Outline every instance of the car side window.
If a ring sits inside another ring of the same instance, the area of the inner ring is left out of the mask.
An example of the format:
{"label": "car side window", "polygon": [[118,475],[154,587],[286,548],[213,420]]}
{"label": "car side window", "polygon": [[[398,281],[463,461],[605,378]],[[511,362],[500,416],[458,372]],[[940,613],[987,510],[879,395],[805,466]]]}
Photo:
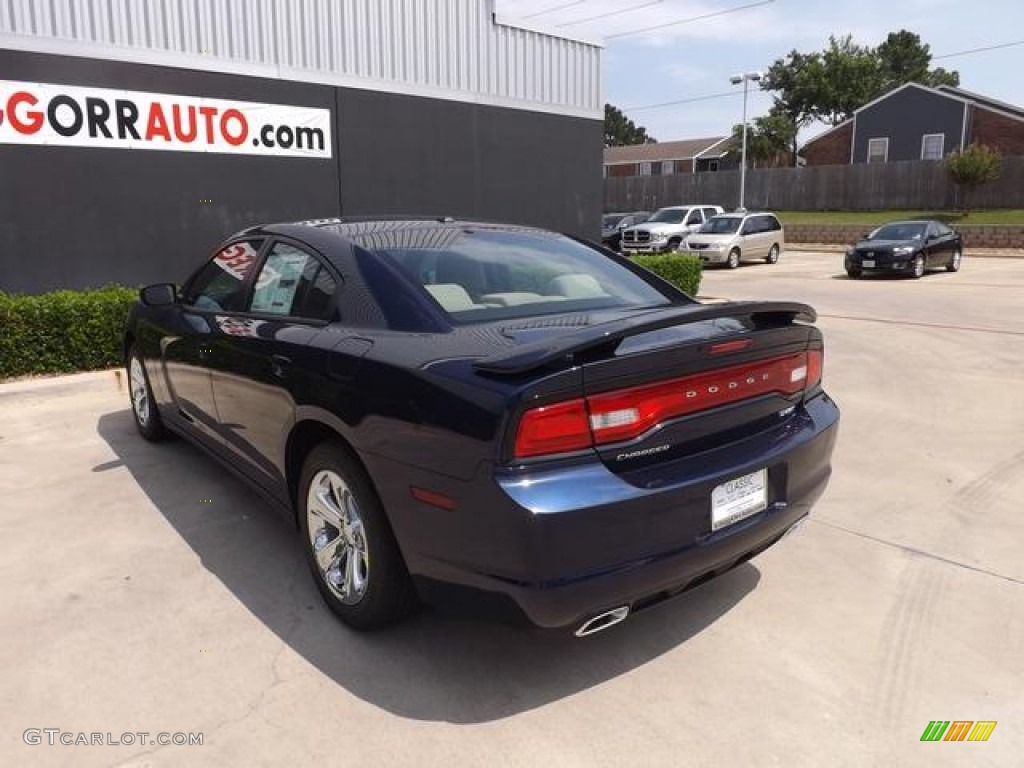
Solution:
{"label": "car side window", "polygon": [[693,209],[689,214],[685,222],[686,225],[690,225],[699,224],[703,223],[703,217],[700,209]]}
{"label": "car side window", "polygon": [[703,208],[705,219],[709,219],[714,216],[719,212],[713,208]]}
{"label": "car side window", "polygon": [[184,295],[185,303],[199,309],[205,309],[217,311],[239,311],[243,308],[248,284],[258,262],[259,251],[262,246],[262,239],[232,243],[220,250],[189,282]]}
{"label": "car side window", "polygon": [[759,231],[757,225],[756,217],[750,217],[745,220],[742,225],[740,231],[740,235],[749,235],[754,234]]}
{"label": "car side window", "polygon": [[774,216],[765,216],[768,231],[778,231],[782,229],[782,226],[779,220]]}
{"label": "car side window", "polygon": [[949,227],[941,223],[937,223],[933,225],[935,230],[935,234],[940,237],[950,235],[952,231]]}
{"label": "car side window", "polygon": [[288,243],[278,242],[273,245],[258,276],[249,309],[253,312],[326,321],[330,319],[333,309],[333,300],[337,285],[334,279],[318,259],[305,251]]}

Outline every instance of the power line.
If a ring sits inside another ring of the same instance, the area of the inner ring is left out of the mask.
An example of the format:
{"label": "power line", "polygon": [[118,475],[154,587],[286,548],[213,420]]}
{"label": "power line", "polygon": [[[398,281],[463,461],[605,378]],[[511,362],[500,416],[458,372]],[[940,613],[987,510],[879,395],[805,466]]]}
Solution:
{"label": "power line", "polygon": [[648,0],[642,3],[624,7],[608,12],[563,23],[555,26],[560,27],[564,27],[577,25],[596,20],[618,15],[625,12],[638,10],[647,7],[663,3],[665,0]]}
{"label": "power line", "polygon": [[[738,90],[730,91],[653,104],[622,108],[622,112],[633,112],[660,108],[702,101],[741,95],[742,91]],[[1024,45],[1024,40],[1010,42],[970,49],[934,56],[931,60],[944,59],[1005,48]]]}
{"label": "power line", "polygon": [[733,96],[737,96],[742,94],[742,90],[731,90],[731,91],[705,95],[667,102],[631,107],[622,109],[623,112],[632,112],[678,105]]}
{"label": "power line", "polygon": [[607,40],[658,30],[715,17],[733,13],[769,4],[774,2],[774,0],[760,0],[757,2],[749,3],[744,5],[709,13],[672,22],[652,26],[605,36]]}
{"label": "power line", "polygon": [[570,7],[581,4],[585,0],[573,0],[573,2],[564,3],[524,16],[523,19],[529,19],[555,12]]}
{"label": "power line", "polygon": [[982,47],[945,54],[932,57],[932,60],[944,59],[982,52],[1011,47],[1024,44],[1024,39],[1012,42]]}

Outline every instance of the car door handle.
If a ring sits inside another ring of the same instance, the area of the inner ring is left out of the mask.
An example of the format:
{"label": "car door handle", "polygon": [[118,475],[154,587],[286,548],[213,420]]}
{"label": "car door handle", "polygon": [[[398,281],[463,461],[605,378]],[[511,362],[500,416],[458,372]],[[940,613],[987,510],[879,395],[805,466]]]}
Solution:
{"label": "car door handle", "polygon": [[271,370],[274,376],[281,378],[285,378],[292,362],[291,359],[282,355],[276,354],[271,356]]}

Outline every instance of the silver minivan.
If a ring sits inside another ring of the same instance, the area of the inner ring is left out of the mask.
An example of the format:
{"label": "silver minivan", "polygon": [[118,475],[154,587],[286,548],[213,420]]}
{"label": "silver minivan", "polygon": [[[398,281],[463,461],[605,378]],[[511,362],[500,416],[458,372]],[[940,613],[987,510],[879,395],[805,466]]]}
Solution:
{"label": "silver minivan", "polygon": [[775,214],[760,212],[735,212],[716,216],[710,219],[696,232],[687,236],[679,251],[698,257],[705,264],[724,264],[731,268],[737,268],[741,261],[764,261],[770,264],[777,263],[784,244],[784,229]]}

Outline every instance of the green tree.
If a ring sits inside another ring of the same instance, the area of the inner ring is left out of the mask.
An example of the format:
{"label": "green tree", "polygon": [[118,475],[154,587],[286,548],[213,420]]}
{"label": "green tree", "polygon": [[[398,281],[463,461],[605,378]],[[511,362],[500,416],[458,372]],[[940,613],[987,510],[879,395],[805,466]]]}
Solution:
{"label": "green tree", "polygon": [[[783,157],[791,163],[789,153],[793,151],[793,145],[796,135],[796,127],[788,115],[772,110],[767,115],[755,118],[752,125],[748,125],[747,136],[747,158],[750,167],[778,165]],[[728,154],[738,157],[742,154],[742,124],[736,124],[733,128]]]}
{"label": "green tree", "polygon": [[631,119],[627,118],[621,110],[610,104],[605,103],[604,137],[604,147],[656,143],[656,139],[648,135],[646,129],[642,126],[637,126]]}
{"label": "green tree", "polygon": [[1002,165],[1000,153],[993,148],[979,144],[972,144],[963,150],[952,151],[945,159],[946,172],[957,187],[959,202],[964,208],[965,215],[969,215],[969,204],[973,191],[978,187],[999,177]]}
{"label": "green tree", "polygon": [[932,87],[942,85],[959,86],[959,74],[941,68],[929,69],[932,58],[929,45],[922,43],[920,36],[907,30],[901,30],[889,34],[884,42],[875,49],[878,60],[880,84],[883,93],[907,82],[915,82]]}
{"label": "green tree", "polygon": [[786,57],[776,60],[766,73],[761,83],[761,89],[773,93],[772,113],[783,116],[792,125],[793,137],[790,149],[794,159],[797,151],[796,135],[799,130],[817,119],[817,106],[822,99],[824,71],[821,53],[802,54],[794,49]]}
{"label": "green tree", "polygon": [[[772,64],[761,83],[761,89],[773,93],[773,112],[787,116],[797,131],[812,122],[819,120],[836,125],[851,117],[855,110],[892,89],[909,82],[917,82],[930,86],[959,84],[959,73],[940,68],[930,69],[932,57],[929,46],[922,43],[918,35],[906,29],[889,34],[884,42],[874,48],[855,43],[851,36],[830,37],[827,46],[820,52],[804,53],[794,50]],[[792,146],[795,159],[795,137]]]}
{"label": "green tree", "polygon": [[881,83],[879,59],[875,49],[854,43],[851,35],[840,38],[830,37],[828,47],[822,52],[822,65],[817,103],[814,110],[816,118],[835,126],[849,118],[856,109],[875,98],[886,90]]}

